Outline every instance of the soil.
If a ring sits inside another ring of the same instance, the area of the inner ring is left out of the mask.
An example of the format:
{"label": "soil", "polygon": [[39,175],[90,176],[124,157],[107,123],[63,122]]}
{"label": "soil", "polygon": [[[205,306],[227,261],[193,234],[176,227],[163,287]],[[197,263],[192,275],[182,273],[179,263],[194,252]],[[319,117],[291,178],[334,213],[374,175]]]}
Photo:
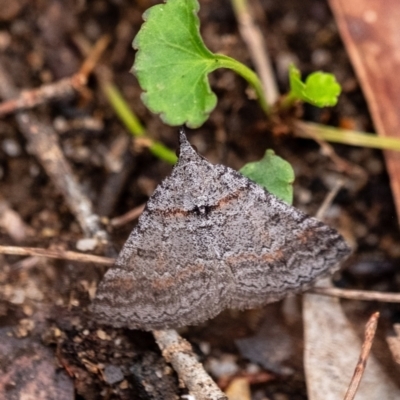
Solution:
{"label": "soil", "polygon": [[[3,398],[16,399],[28,392],[44,399],[173,399],[185,393],[174,372],[162,357],[151,334],[100,326],[91,317],[88,307],[105,269],[95,265],[34,257],[0,256],[0,368],[3,372],[0,387]],[[148,135],[173,149],[177,148],[177,129],[163,124],[159,117],[147,110],[140,99],[141,89],[130,71],[135,56],[130,43],[142,24],[142,13],[157,1],[98,0],[0,1],[0,62],[10,75],[12,83],[19,89],[30,89],[68,77],[77,72],[84,59],[79,45],[84,41],[93,44],[104,34],[110,35],[112,41],[99,62],[111,70],[116,84],[145,127]],[[97,254],[115,257],[135,224],[134,220],[114,229],[108,221],[144,203],[161,180],[171,172],[171,166],[153,156],[135,140],[129,139],[128,150],[119,154],[124,173],[115,173],[107,161],[119,140],[125,141],[128,133],[107,102],[96,78],[92,76],[84,93],[39,106],[32,111],[36,119],[55,128],[62,149],[109,235],[111,246],[97,250]],[[184,329],[181,333],[192,343],[205,367],[224,389],[236,375],[251,376],[252,399],[307,399],[302,357],[302,322],[289,328],[283,309],[288,309],[285,301],[259,310],[244,312],[227,311],[201,326]],[[259,159],[269,147],[292,164],[296,175],[294,205],[314,215],[341,173],[315,142],[286,135],[273,135],[257,102],[249,98],[245,82],[230,71],[221,70],[211,74],[211,83],[219,103],[204,126],[188,132],[189,139],[208,160],[239,169],[247,162]],[[337,105],[331,109],[304,108],[303,119],[370,132],[373,128],[364,99],[340,39],[335,22],[325,0],[254,1],[256,19],[264,33],[281,92],[287,92],[287,66],[293,61],[305,75],[318,69],[334,73],[344,90]],[[400,288],[400,234],[382,153],[376,150],[333,144],[337,154],[365,171],[366,180],[350,175],[328,211],[327,220],[340,231],[356,250],[335,279],[341,287],[397,292]],[[78,241],[84,237],[64,198],[57,190],[20,132],[14,115],[0,119],[0,203],[8,206],[24,224],[22,236],[1,223],[0,244],[9,245],[74,250]],[[252,62],[247,49],[240,36],[230,2],[226,0],[202,0],[200,4],[201,31],[208,47],[213,51],[227,54],[250,66]],[[400,308],[392,305],[353,302],[346,310],[356,324],[377,309],[382,313],[383,327],[400,321]],[[277,342],[263,353],[252,351],[244,343],[265,328],[265,320],[276,329],[265,336]],[[300,321],[299,298],[290,303]]]}

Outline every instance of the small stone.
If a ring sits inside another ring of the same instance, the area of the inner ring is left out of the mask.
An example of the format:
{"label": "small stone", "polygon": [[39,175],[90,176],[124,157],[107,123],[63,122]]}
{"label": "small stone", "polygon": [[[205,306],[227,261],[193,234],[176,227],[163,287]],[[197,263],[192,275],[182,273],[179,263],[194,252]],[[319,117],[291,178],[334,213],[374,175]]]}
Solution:
{"label": "small stone", "polygon": [[33,320],[29,319],[20,319],[19,324],[14,331],[16,336],[20,338],[27,337],[35,327],[35,323]]}
{"label": "small stone", "polygon": [[104,380],[110,385],[120,382],[124,379],[124,376],[120,368],[116,366],[112,365],[107,365],[104,369]]}
{"label": "small stone", "polygon": [[207,366],[209,371],[217,378],[233,376],[234,374],[238,372],[239,368],[236,361],[236,357],[232,355],[227,354],[218,359],[214,358],[210,358]]}
{"label": "small stone", "polygon": [[100,329],[96,331],[96,333],[99,339],[102,340],[107,340],[108,338],[108,336],[105,331],[104,331]]}
{"label": "small stone", "polygon": [[125,390],[123,389],[128,389],[129,385],[129,384],[127,380],[123,380],[119,385],[120,389]]}
{"label": "small stone", "polygon": [[92,251],[96,248],[98,244],[98,240],[95,238],[86,238],[84,239],[80,239],[76,244],[76,246],[77,250],[82,251]]}
{"label": "small stone", "polygon": [[12,157],[16,157],[20,155],[21,154],[21,150],[20,146],[17,141],[16,141],[13,139],[4,139],[2,145],[2,147],[4,151],[8,156]]}

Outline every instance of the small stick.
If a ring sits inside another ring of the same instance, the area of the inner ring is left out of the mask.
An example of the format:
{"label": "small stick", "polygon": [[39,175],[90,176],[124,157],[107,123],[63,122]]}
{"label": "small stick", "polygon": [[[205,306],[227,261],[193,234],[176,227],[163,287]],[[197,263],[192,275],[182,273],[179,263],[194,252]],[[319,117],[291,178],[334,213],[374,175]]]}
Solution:
{"label": "small stick", "polygon": [[88,77],[92,72],[98,64],[99,60],[110,43],[111,39],[109,35],[102,35],[98,40],[93,47],[89,49],[87,56],[80,69],[77,74],[83,75],[84,77]]}
{"label": "small stick", "polygon": [[379,312],[375,312],[370,318],[366,325],[365,330],[365,336],[360,355],[351,381],[348,389],[344,398],[344,400],[353,400],[355,396],[365,369],[367,361],[372,345],[376,330],[379,317]]}
{"label": "small stick", "polygon": [[162,353],[167,362],[171,363],[174,368],[177,372],[179,377],[184,383],[189,390],[190,394],[194,396],[196,400],[228,400],[227,396],[222,392],[216,384],[206,372],[201,364],[197,360],[190,343],[184,339],[174,330],[154,330],[153,334]]}
{"label": "small stick", "polygon": [[104,216],[108,216],[112,213],[129,176],[135,165],[134,160],[130,151],[131,138],[125,133],[120,135],[114,140],[104,158],[105,163],[108,173],[102,188],[98,197],[97,207],[98,214]]}
{"label": "small stick", "polygon": [[95,67],[110,41],[109,37],[105,35],[98,40],[91,50],[88,56],[77,73],[70,77],[62,79],[54,83],[43,85],[38,88],[21,91],[17,96],[17,92],[13,95],[14,99],[6,100],[0,104],[0,117],[23,110],[27,110],[48,102],[60,99],[67,99],[71,98],[87,84],[88,77]]}
{"label": "small stick", "polygon": [[335,183],[335,185],[330,191],[319,208],[315,216],[316,219],[322,220],[327,210],[331,205],[334,199],[342,187],[344,183],[344,179],[338,179]]}
{"label": "small stick", "polygon": [[260,77],[267,102],[271,105],[275,103],[279,96],[278,86],[275,80],[271,62],[263,36],[258,26],[254,22],[246,0],[232,0],[232,4],[238,21],[239,31],[248,48],[257,72]]}
{"label": "small stick", "polygon": [[387,292],[385,293],[373,291],[353,290],[343,289],[331,287],[312,287],[308,292],[321,295],[336,297],[353,300],[368,301],[376,301],[392,303],[400,303],[400,293],[395,293]]}
{"label": "small stick", "polygon": [[69,77],[60,80],[54,83],[43,85],[38,88],[26,90],[22,90],[18,95],[18,97],[0,103],[0,117],[3,117],[9,114],[24,110],[32,109],[37,106],[48,102],[52,100],[65,99],[70,99],[76,94],[76,88],[85,83],[81,82],[83,81]]}
{"label": "small stick", "polygon": [[[26,256],[36,256],[68,260],[86,263],[92,263],[111,266],[115,261],[115,259],[105,257],[97,256],[70,251],[52,250],[41,248],[35,248],[12,246],[0,246],[0,254],[4,254]],[[392,303],[400,303],[400,293],[385,293],[373,291],[353,290],[330,287],[313,287],[307,292],[316,294],[334,297],[338,297],[351,300],[370,301],[376,301]]]}
{"label": "small stick", "polygon": [[393,326],[393,333],[386,335],[386,341],[389,347],[393,359],[396,363],[400,365],[400,324],[396,322]]}
{"label": "small stick", "polygon": [[34,248],[26,247],[8,246],[4,246],[0,245],[0,254],[16,255],[21,256],[34,256],[43,257],[73,261],[87,263],[92,263],[102,265],[110,266],[114,264],[115,260],[111,258],[104,257],[70,251],[59,250],[53,249]]}
{"label": "small stick", "polygon": [[146,204],[143,204],[136,207],[124,214],[120,216],[114,218],[110,220],[110,225],[114,227],[122,226],[123,225],[131,221],[136,219],[140,216],[144,209]]}

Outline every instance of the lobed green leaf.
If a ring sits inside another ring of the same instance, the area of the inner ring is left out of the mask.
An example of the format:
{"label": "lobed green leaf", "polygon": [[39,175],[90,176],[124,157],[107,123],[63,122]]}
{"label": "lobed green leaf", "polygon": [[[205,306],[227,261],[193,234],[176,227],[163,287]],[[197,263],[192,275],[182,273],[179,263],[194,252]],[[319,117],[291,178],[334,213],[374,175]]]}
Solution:
{"label": "lobed green leaf", "polygon": [[305,82],[302,82],[300,72],[293,64],[289,67],[290,96],[309,103],[318,107],[335,106],[341,91],[341,87],[335,78],[333,74],[318,71],[311,74],[307,77]]}
{"label": "lobed green leaf", "polygon": [[273,150],[268,149],[263,157],[260,161],[248,163],[239,170],[244,175],[266,189],[268,191],[289,204],[292,204],[293,198],[293,193],[294,171],[289,163],[275,154]]}
{"label": "lobed green leaf", "polygon": [[142,99],[146,106],[153,112],[159,114],[165,123],[175,126],[186,124],[192,128],[202,125],[216,105],[217,99],[210,87],[207,75],[219,66],[218,58],[207,49],[199,33],[199,19],[197,15],[199,5],[197,0],[170,0],[166,3],[154,6],[147,10],[143,16],[145,21],[133,42],[134,48],[138,49],[132,69],[145,93],[142,94]]}

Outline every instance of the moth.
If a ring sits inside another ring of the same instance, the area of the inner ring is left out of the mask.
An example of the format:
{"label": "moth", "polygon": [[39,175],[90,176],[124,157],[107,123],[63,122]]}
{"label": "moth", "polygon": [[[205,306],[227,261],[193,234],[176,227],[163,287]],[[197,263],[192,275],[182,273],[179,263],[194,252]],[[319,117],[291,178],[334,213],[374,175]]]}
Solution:
{"label": "moth", "polygon": [[267,303],[279,300],[288,294],[307,288],[319,277],[333,272],[342,260],[349,255],[350,249],[338,232],[316,219],[285,203],[235,170],[222,165],[213,165],[196,152],[189,143],[182,128],[180,132],[180,152],[179,159],[172,172],[155,190],[113,266],[106,273],[98,288],[91,310],[99,322],[117,327],[147,330],[173,328],[200,323],[215,316],[226,308],[246,309],[259,307]]}

